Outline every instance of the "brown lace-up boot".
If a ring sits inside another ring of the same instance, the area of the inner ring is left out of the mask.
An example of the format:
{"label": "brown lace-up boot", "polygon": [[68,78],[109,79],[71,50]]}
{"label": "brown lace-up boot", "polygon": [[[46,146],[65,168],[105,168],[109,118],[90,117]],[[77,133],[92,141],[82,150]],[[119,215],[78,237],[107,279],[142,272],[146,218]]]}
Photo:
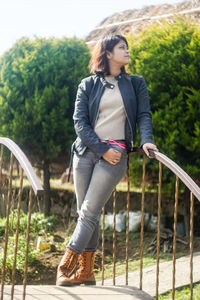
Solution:
{"label": "brown lace-up boot", "polygon": [[83,252],[83,254],[78,256],[80,257],[78,259],[79,265],[79,269],[75,272],[68,278],[66,279],[65,284],[66,285],[70,286],[71,285],[78,285],[82,284],[91,285],[95,285],[96,283],[93,270],[94,269],[95,253],[96,252]]}
{"label": "brown lace-up boot", "polygon": [[77,266],[77,263],[79,254],[75,252],[68,248],[67,248],[63,257],[62,258],[58,267],[57,274],[57,278],[56,285],[63,286],[61,285],[65,285],[69,278],[75,270]]}

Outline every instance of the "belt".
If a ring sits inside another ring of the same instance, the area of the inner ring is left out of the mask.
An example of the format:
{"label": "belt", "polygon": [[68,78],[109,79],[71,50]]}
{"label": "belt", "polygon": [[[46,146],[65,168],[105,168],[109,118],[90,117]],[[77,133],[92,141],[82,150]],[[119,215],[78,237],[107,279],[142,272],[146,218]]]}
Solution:
{"label": "belt", "polygon": [[115,140],[101,140],[101,142],[102,142],[113,145],[117,145],[123,149],[126,149],[126,144],[124,143],[119,142]]}

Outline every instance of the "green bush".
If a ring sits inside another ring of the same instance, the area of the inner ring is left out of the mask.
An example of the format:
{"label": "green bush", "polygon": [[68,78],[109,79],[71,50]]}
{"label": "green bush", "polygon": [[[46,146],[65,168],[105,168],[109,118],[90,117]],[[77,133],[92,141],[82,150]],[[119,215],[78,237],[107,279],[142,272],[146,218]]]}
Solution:
{"label": "green bush", "polygon": [[[44,217],[44,214],[43,214],[36,212],[31,215],[31,219],[30,230],[33,233],[41,234],[48,233],[54,231],[56,224],[57,216],[53,215],[48,217]],[[13,235],[16,231],[17,225],[17,210],[13,210],[10,214],[9,219],[9,233]],[[21,209],[20,216],[20,223],[19,230],[22,234],[26,234],[27,224],[27,216]],[[0,236],[4,236],[5,229],[6,223],[6,218],[0,218]]]}
{"label": "green bush", "polygon": [[44,172],[44,185],[45,195],[44,200],[45,215],[49,215],[51,203],[50,198],[50,164],[59,161],[69,160],[71,145],[75,135],[72,117],[77,88],[82,78],[89,75],[88,65],[90,57],[89,49],[83,40],[75,38],[62,38],[64,39],[52,38],[46,39],[37,37],[34,39],[23,38],[15,43],[0,59],[0,134],[13,139]]}
{"label": "green bush", "polygon": [[[16,269],[20,271],[24,271],[25,259],[26,240],[24,236],[19,236],[18,241],[17,261],[16,265]],[[8,246],[7,250],[6,263],[6,268],[12,270],[13,266],[14,258],[14,252],[16,240],[16,236],[14,236],[9,238]],[[28,258],[29,264],[33,263],[37,254],[38,254],[36,250],[32,249],[31,250],[31,245],[29,245]],[[0,250],[0,266],[2,266],[3,260],[3,250],[4,249]]]}
{"label": "green bush", "polygon": [[[28,251],[28,259],[29,265],[34,263],[35,259],[39,252],[36,248],[36,242],[39,235],[45,235],[55,230],[56,224],[57,216],[44,217],[44,215],[39,213],[33,213],[31,217],[30,234],[30,241]],[[6,262],[7,275],[6,279],[9,283],[11,277],[11,273],[13,268],[14,258],[14,254],[16,239],[16,233],[15,235],[17,224],[17,210],[14,210],[9,217],[9,235],[7,251]],[[19,228],[20,234],[18,238],[17,260],[16,269],[18,273],[23,280],[23,275],[25,263],[26,238],[27,220],[27,215],[21,210],[20,217],[20,224]],[[4,234],[5,230],[6,222],[6,218],[0,218],[0,234],[1,242],[3,243]],[[0,270],[3,263],[4,251],[3,247],[1,247],[0,252]]]}
{"label": "green bush", "polygon": [[[154,137],[159,150],[175,161],[191,176],[195,179],[199,179],[200,159],[200,91],[200,27],[183,18],[176,18],[173,24],[166,21],[146,28],[139,36],[129,36],[129,40],[131,59],[129,70],[133,74],[135,73],[144,77],[147,83],[151,101],[153,123]],[[148,162],[150,165],[151,172],[150,177],[158,168],[158,164]],[[171,179],[171,173],[166,170],[163,178],[166,183]]]}

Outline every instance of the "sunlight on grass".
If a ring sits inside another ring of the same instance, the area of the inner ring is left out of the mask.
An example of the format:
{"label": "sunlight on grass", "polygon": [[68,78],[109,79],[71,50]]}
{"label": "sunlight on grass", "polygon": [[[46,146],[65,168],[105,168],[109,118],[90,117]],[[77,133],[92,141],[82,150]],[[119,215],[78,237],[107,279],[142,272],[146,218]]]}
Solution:
{"label": "sunlight on grass", "polygon": [[[50,181],[50,185],[52,189],[55,189],[60,190],[58,189],[74,192],[74,187],[73,183],[67,182],[62,183],[61,179],[51,178]],[[128,184],[126,181],[122,180],[116,187],[116,190],[119,192],[127,192],[127,188]],[[133,184],[132,180],[131,182],[130,180],[130,191],[132,192],[141,193],[142,191],[142,189],[141,184]],[[155,185],[151,185],[147,183],[145,183],[145,191],[147,192],[156,193],[157,191],[157,186]],[[19,187],[20,183],[20,178],[19,180],[18,174],[16,170],[14,170],[13,175],[13,186],[18,187]],[[30,184],[26,176],[24,176],[23,181],[23,186],[30,186]],[[38,178],[39,180],[42,185],[43,185],[42,179],[39,176]]]}
{"label": "sunlight on grass", "polygon": [[[12,185],[14,187],[15,187],[19,188],[20,186],[20,179],[19,178],[15,178],[14,180],[13,178]],[[23,187],[30,187],[31,185],[28,179],[26,178],[28,177],[24,177],[23,180]]]}
{"label": "sunlight on grass", "polygon": [[[184,288],[176,289],[175,294],[175,299],[178,300],[190,300],[190,288],[188,287],[182,287]],[[200,283],[198,283],[194,285],[193,292],[193,300],[200,300]],[[159,300],[166,300],[171,299],[171,291],[165,294],[166,295],[161,295],[159,296]]]}
{"label": "sunlight on grass", "polygon": [[[68,182],[62,183],[60,179],[51,179],[50,182],[51,188],[58,189],[73,191],[74,191],[74,185],[71,183],[66,183]],[[122,181],[116,186],[116,190],[119,192],[127,192],[127,182]],[[142,192],[141,186],[139,186],[131,184],[130,186],[130,190],[131,192],[135,192],[139,193]],[[145,187],[146,191],[154,193],[157,192],[156,188],[151,186],[147,184],[146,185]]]}
{"label": "sunlight on grass", "polygon": [[[116,190],[118,191],[125,192],[127,191],[127,187],[128,183],[123,181],[122,181],[116,186]],[[140,184],[141,185],[136,185],[131,182],[130,183],[130,191],[133,192],[141,193],[142,191],[142,185]],[[148,192],[156,193],[157,191],[157,187],[151,185],[146,183],[145,186],[145,190]]]}
{"label": "sunlight on grass", "polygon": [[62,183],[60,179],[52,179],[51,178],[50,183],[51,188],[56,189],[68,190],[69,191],[74,192],[74,185],[71,183]]}

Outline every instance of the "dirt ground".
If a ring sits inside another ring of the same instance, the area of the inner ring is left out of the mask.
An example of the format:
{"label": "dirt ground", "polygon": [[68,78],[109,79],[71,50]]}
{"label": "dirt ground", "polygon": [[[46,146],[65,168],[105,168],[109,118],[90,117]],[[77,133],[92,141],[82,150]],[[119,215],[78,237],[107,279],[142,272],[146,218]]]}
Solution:
{"label": "dirt ground", "polygon": [[[28,275],[27,284],[37,284],[54,285],[56,281],[56,273],[57,267],[63,255],[63,251],[57,250],[56,247],[56,241],[55,244],[54,251],[46,251],[37,256],[36,260],[33,265],[28,268]],[[129,238],[129,258],[132,260],[139,259],[140,245],[140,233],[130,233]],[[126,234],[116,232],[116,260],[121,262],[121,261],[125,260],[126,254],[126,248],[125,244]],[[105,269],[107,264],[112,262],[113,249],[113,245],[112,232],[107,230],[105,233]],[[155,256],[156,251],[148,251],[150,243],[155,239],[157,233],[148,233],[150,232],[144,234],[144,255]],[[177,256],[189,255],[189,243],[186,237],[180,238],[188,243],[186,245],[177,241]],[[95,263],[95,269],[98,273],[101,269],[101,240],[100,243],[99,249],[97,252]],[[59,229],[54,235],[55,239],[60,241],[65,238],[65,232]],[[198,237],[194,237],[194,251],[200,251],[200,241]],[[22,279],[19,275],[17,280],[19,284]],[[161,243],[161,255],[163,258],[163,248]],[[173,254],[165,253],[171,258]]]}

